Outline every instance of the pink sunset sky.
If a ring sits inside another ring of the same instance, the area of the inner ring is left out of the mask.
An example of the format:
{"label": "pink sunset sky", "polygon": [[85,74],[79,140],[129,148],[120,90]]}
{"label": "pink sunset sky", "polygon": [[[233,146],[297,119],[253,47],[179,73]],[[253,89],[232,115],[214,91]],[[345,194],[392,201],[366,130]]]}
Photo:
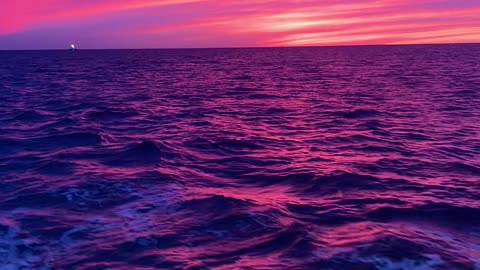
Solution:
{"label": "pink sunset sky", "polygon": [[217,0],[7,0],[2,3],[0,13],[0,49],[42,49],[67,48],[70,43],[76,43],[79,48],[152,48],[197,47],[291,46],[440,43],[480,43],[480,0],[295,0],[274,1],[270,0],[221,1]]}

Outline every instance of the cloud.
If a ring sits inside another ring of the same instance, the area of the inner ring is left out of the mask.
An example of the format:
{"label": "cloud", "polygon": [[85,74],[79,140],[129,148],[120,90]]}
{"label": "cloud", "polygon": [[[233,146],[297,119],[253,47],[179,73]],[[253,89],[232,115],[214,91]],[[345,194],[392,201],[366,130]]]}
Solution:
{"label": "cloud", "polygon": [[[480,23],[480,2],[472,0],[460,0],[456,1],[438,0],[415,1],[411,0],[328,0],[324,1],[312,0],[286,0],[282,1],[264,0],[238,1],[196,0],[88,0],[81,1],[67,0],[17,0],[6,3],[0,12],[0,49],[14,45],[22,47],[30,35],[33,41],[41,32],[45,35],[69,36],[73,31],[80,34],[76,38],[83,39],[89,38],[88,46],[100,47],[112,39],[123,39],[122,45],[129,47],[164,47],[165,45],[179,47],[194,47],[206,44],[217,46],[282,46],[321,45],[421,43],[436,42],[480,42],[480,35],[478,27]],[[22,36],[21,40],[15,43],[16,36]],[[42,46],[42,41],[35,40],[38,46]]]}

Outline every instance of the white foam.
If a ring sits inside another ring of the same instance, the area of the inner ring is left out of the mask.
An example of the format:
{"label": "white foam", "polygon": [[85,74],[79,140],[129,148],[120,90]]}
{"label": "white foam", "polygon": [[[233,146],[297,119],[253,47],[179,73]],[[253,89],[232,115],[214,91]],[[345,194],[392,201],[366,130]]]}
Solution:
{"label": "white foam", "polygon": [[383,270],[397,270],[401,269],[410,270],[433,270],[433,267],[444,264],[444,261],[437,255],[424,255],[430,259],[424,262],[420,262],[408,259],[404,259],[400,261],[396,262],[390,260],[390,259],[382,257],[376,257],[372,258],[372,262],[376,265],[378,269]]}
{"label": "white foam", "polygon": [[10,270],[23,269],[27,266],[27,269],[32,269],[31,266],[36,264],[41,261],[41,258],[33,255],[31,251],[25,251],[21,254],[16,246],[25,245],[29,240],[22,240],[17,238],[17,233],[15,227],[8,227],[8,230],[2,235],[0,235],[0,270]]}
{"label": "white foam", "polygon": [[6,265],[0,266],[0,270],[15,270],[20,269],[19,266],[13,265],[14,264],[10,264]]}

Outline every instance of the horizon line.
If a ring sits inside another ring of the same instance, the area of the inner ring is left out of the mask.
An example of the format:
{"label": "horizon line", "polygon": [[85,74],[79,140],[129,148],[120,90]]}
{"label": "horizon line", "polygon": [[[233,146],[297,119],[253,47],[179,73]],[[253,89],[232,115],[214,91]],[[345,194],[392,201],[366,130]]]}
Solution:
{"label": "horizon line", "polygon": [[[151,47],[127,48],[87,48],[83,49],[81,48],[75,48],[75,50],[87,51],[90,50],[190,50],[213,49],[283,49],[306,48],[322,48],[345,47],[378,47],[385,46],[389,47],[400,46],[416,46],[449,45],[480,45],[480,41],[478,42],[464,42],[442,43],[414,43],[392,44],[362,44],[340,45],[316,45],[294,46],[250,46],[228,47],[159,47],[155,48]],[[0,51],[58,51],[71,50],[68,46],[64,48],[31,49],[0,49]]]}

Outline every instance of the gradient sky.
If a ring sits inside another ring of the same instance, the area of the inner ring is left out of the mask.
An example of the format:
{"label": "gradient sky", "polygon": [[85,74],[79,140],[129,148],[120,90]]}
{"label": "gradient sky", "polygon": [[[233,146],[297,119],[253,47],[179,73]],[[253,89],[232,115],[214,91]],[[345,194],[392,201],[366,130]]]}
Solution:
{"label": "gradient sky", "polygon": [[76,43],[78,48],[140,48],[285,46],[434,43],[449,43],[480,42],[480,0],[292,0],[277,1],[267,0],[248,0],[240,1],[218,0],[6,0],[1,3],[0,16],[0,49],[34,49],[67,48],[70,43]]}

